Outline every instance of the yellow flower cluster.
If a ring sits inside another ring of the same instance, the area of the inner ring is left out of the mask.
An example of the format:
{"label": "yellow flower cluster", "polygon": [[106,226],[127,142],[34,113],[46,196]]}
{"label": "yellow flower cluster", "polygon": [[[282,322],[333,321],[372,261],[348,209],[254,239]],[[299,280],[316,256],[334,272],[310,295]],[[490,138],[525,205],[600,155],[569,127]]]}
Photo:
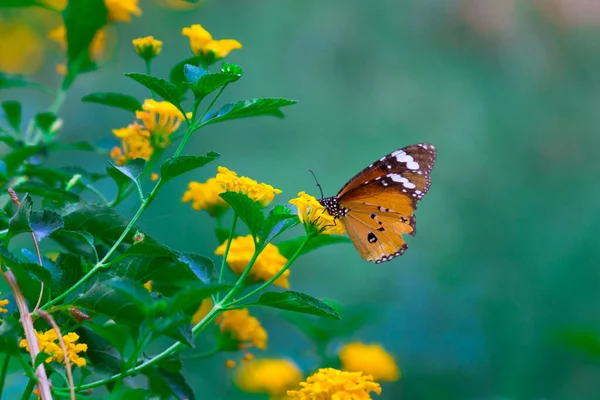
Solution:
{"label": "yellow flower cluster", "polygon": [[237,173],[219,165],[216,177],[216,181],[224,187],[225,191],[242,193],[245,194],[253,200],[260,203],[264,207],[273,201],[275,195],[281,193],[282,191],[264,183],[259,183],[254,180],[244,176],[238,177]]}
{"label": "yellow flower cluster", "polygon": [[253,200],[259,202],[263,207],[273,201],[275,195],[281,193],[281,190],[277,189],[270,185],[258,182],[245,176],[238,177],[237,173],[219,165],[217,174],[215,178],[210,178],[204,183],[193,181],[188,183],[188,189],[184,194],[182,198],[182,202],[192,202],[192,207],[196,210],[207,210],[211,216],[217,215],[224,210],[228,206],[219,195],[225,191],[236,192],[245,194]]}
{"label": "yellow flower cluster", "polygon": [[132,41],[135,51],[142,59],[149,60],[159,55],[162,47],[162,41],[157,40],[152,36],[146,36],[148,37],[138,38]]}
{"label": "yellow flower cluster", "polygon": [[354,342],[346,345],[342,348],[339,354],[340,359],[343,370],[353,372],[362,372],[373,377],[377,381],[397,381],[400,377],[400,372],[393,356],[386,351],[382,346],[375,344],[370,345],[358,342]]}
{"label": "yellow flower cluster", "polygon": [[268,336],[266,331],[259,322],[258,319],[250,315],[248,309],[240,309],[238,310],[231,310],[223,312],[216,320],[216,323],[220,325],[221,332],[230,334],[232,338],[240,342],[238,347],[243,348],[254,346],[260,349],[266,349]]}
{"label": "yellow flower cluster", "polygon": [[136,122],[124,128],[114,129],[113,133],[117,138],[121,139],[121,147],[116,146],[111,150],[110,157],[114,159],[117,165],[123,165],[129,160],[140,158],[147,160],[149,160],[154,150],[150,141],[150,132]]}
{"label": "yellow flower cluster", "polygon": [[207,31],[199,24],[195,24],[188,27],[183,28],[182,34],[190,39],[190,47],[193,53],[197,56],[212,56],[215,60],[226,57],[232,50],[241,49],[242,45],[236,40],[231,39],[217,40],[213,39],[211,34]]}
{"label": "yellow flower cluster", "polygon": [[[9,302],[9,300],[5,299],[4,300],[0,300],[0,313],[6,313],[9,311],[5,308],[8,304]],[[1,291],[0,293],[1,295]]]}
{"label": "yellow flower cluster", "polygon": [[371,399],[370,394],[372,391],[378,395],[381,394],[381,388],[379,384],[373,381],[372,377],[368,375],[364,375],[360,372],[348,372],[330,368],[322,368],[307,378],[306,382],[300,382],[301,390],[289,390],[287,393],[289,398],[296,400],[324,400],[328,399],[343,400],[366,400]]}
{"label": "yellow flower cluster", "polygon": [[[282,255],[277,247],[269,243],[263,250],[257,258],[249,274],[249,278],[253,281],[267,281],[279,272],[284,267],[287,262],[287,258]],[[245,269],[253,255],[255,250],[254,238],[250,235],[247,236],[234,238],[231,242],[229,251],[226,261],[235,274],[239,276]],[[289,288],[289,283],[288,279],[290,271],[286,270],[278,279],[274,281],[274,285],[285,288]],[[223,256],[225,252],[227,241],[216,249],[215,254]]]}
{"label": "yellow flower cluster", "polygon": [[170,143],[169,137],[178,129],[185,117],[175,106],[170,103],[165,101],[159,102],[152,99],[146,99],[142,107],[142,111],[136,111],[136,117],[141,121],[143,125],[136,122],[126,127],[113,130],[113,134],[117,137],[121,139],[121,147],[116,147],[112,149],[111,156],[118,165],[123,165],[129,160],[137,158],[142,158],[148,161],[156,148],[166,148]]}
{"label": "yellow flower cluster", "polygon": [[321,234],[336,234],[343,235],[345,231],[341,223],[335,221],[334,217],[330,215],[314,196],[308,195],[303,191],[298,193],[298,197],[289,201],[289,202],[297,207],[299,220],[303,223],[308,230],[314,229]]}
{"label": "yellow flower cluster", "polygon": [[[58,336],[55,330],[52,329],[42,333],[35,331],[40,351],[50,355],[45,361],[47,363],[54,361],[64,363],[65,359],[64,354],[58,342]],[[88,345],[81,343],[77,344],[75,343],[80,337],[74,332],[71,332],[63,336],[67,352],[70,363],[82,367],[86,366],[86,360],[78,355],[78,353],[87,351]],[[25,348],[29,351],[28,341],[25,339],[20,340],[20,347]]]}
{"label": "yellow flower cluster", "polygon": [[132,15],[139,16],[143,13],[142,12],[138,5],[139,0],[104,0],[105,5],[108,11],[107,19],[112,22],[131,22],[132,18]]}
{"label": "yellow flower cluster", "polygon": [[211,216],[217,215],[228,207],[227,203],[218,195],[226,191],[221,184],[217,182],[216,178],[210,178],[204,183],[193,181],[189,182],[187,191],[185,191],[181,202],[192,202],[192,208],[196,210],[207,210]]}
{"label": "yellow flower cluster", "polygon": [[237,370],[234,379],[236,385],[242,390],[252,393],[264,393],[274,397],[281,397],[285,395],[288,389],[297,387],[303,376],[297,365],[290,361],[282,359],[261,359],[243,363]]}

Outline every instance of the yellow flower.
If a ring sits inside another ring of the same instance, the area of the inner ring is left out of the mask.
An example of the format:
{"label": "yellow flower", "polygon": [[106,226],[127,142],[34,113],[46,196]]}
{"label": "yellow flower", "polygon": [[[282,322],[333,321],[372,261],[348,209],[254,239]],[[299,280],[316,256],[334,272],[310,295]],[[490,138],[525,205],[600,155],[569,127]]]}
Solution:
{"label": "yellow flower", "polygon": [[337,400],[364,400],[371,399],[370,393],[374,391],[377,395],[381,394],[381,388],[379,384],[373,381],[372,376],[364,375],[360,372],[348,372],[330,368],[321,368],[304,382],[300,382],[301,390],[289,390],[287,393],[289,398],[296,400],[324,400],[328,399]]}
{"label": "yellow flower", "polygon": [[114,22],[131,22],[132,15],[139,16],[143,13],[142,12],[138,5],[138,0],[104,0],[105,5],[108,11],[107,17],[109,21]]}
{"label": "yellow flower", "polygon": [[[35,331],[39,347],[41,351],[49,355],[50,356],[44,360],[47,364],[53,361],[64,363],[65,359],[64,354],[58,342],[58,336],[55,331],[52,329],[42,333]],[[80,343],[78,344],[74,343],[80,338],[75,332],[71,332],[66,335],[63,335],[63,339],[67,352],[68,357],[71,363],[81,367],[86,366],[86,360],[78,355],[78,353],[87,351],[88,345]],[[29,351],[28,343],[26,339],[22,339],[19,346]]]}
{"label": "yellow flower", "polygon": [[0,71],[11,74],[21,74],[28,75],[37,72],[44,62],[44,44],[42,39],[39,34],[25,23],[19,22],[11,22],[1,21],[0,24],[0,55]]}
{"label": "yellow flower", "polygon": [[[4,307],[8,305],[9,301],[10,300],[5,299],[4,300],[0,300],[0,313],[6,313],[9,311],[5,308]],[[1,291],[0,293],[1,295]]]}
{"label": "yellow flower", "polygon": [[188,27],[183,28],[182,34],[190,39],[190,47],[193,53],[197,56],[211,56],[215,59],[224,58],[233,50],[242,48],[242,45],[236,40],[230,39],[218,40],[214,40],[211,34],[207,31],[199,24],[195,24]]}
{"label": "yellow flower", "polygon": [[214,216],[225,210],[229,205],[218,195],[225,191],[222,185],[217,182],[216,178],[210,178],[204,183],[194,182],[196,181],[189,182],[187,191],[185,191],[181,201],[185,203],[192,201],[192,208],[195,210],[207,210],[210,215]]}
{"label": "yellow flower", "polygon": [[155,182],[156,181],[160,178],[160,175],[156,173],[152,172],[150,176],[151,181]]}
{"label": "yellow flower", "polygon": [[144,288],[149,292],[152,292],[152,280],[148,280],[147,282],[143,284]]}
{"label": "yellow flower", "polygon": [[240,342],[238,348],[245,348],[254,346],[260,349],[266,349],[268,336],[266,331],[255,317],[250,316],[248,309],[240,309],[238,310],[231,310],[223,312],[216,320],[216,324],[220,324],[220,329],[222,333],[230,334],[232,338]]}
{"label": "yellow flower", "polygon": [[[254,281],[267,281],[279,272],[284,267],[287,262],[287,258],[282,255],[277,247],[269,243],[263,250],[257,258],[249,274],[249,278]],[[254,253],[255,249],[254,238],[250,235],[234,238],[231,243],[228,255],[226,261],[235,274],[240,276],[248,264]],[[288,279],[290,271],[286,270],[278,279],[274,281],[274,285],[285,288],[289,288],[289,283]],[[224,255],[227,241],[216,249],[215,254],[220,256]]]}
{"label": "yellow flower", "polygon": [[[101,57],[104,53],[106,48],[106,31],[103,29],[101,29],[96,32],[94,37],[91,42],[89,47],[91,59],[96,60]],[[61,25],[56,28],[48,32],[48,37],[58,43],[62,49],[66,51],[67,46],[66,39],[66,30],[65,25]]]}
{"label": "yellow flower", "polygon": [[236,192],[245,194],[253,200],[260,203],[264,207],[273,201],[275,195],[281,193],[282,191],[264,183],[259,183],[254,180],[244,176],[238,177],[237,173],[219,165],[216,177],[216,181],[222,185],[226,191],[232,192]]}
{"label": "yellow flower", "polygon": [[282,359],[261,359],[244,363],[238,368],[234,377],[235,383],[241,390],[252,393],[263,393],[279,397],[286,394],[287,390],[298,386],[303,377],[301,371],[293,362]]}
{"label": "yellow flower", "polygon": [[164,101],[159,102],[152,99],[146,99],[142,107],[143,111],[136,111],[136,117],[141,120],[146,130],[150,132],[153,147],[158,148],[166,148],[170,143],[169,136],[177,130],[185,118],[181,112],[171,103]]}
{"label": "yellow flower", "polygon": [[136,53],[143,59],[148,60],[154,58],[159,55],[162,47],[162,41],[156,40],[152,35],[147,37],[134,39],[132,42]]}
{"label": "yellow flower", "polygon": [[392,355],[387,352],[382,346],[375,344],[369,345],[359,342],[355,342],[345,345],[340,351],[339,356],[341,361],[342,369],[351,372],[362,372],[372,376],[375,381],[397,381],[400,377],[400,371]]}
{"label": "yellow flower", "polygon": [[133,123],[127,127],[113,130],[113,133],[116,137],[121,139],[121,147],[115,147],[111,150],[110,157],[114,159],[117,165],[123,165],[129,160],[140,158],[147,160],[149,160],[154,150],[151,144],[150,137],[150,133],[137,123]]}
{"label": "yellow flower", "polygon": [[345,231],[341,223],[337,222],[333,218],[318,201],[315,197],[307,194],[303,191],[298,193],[298,197],[289,201],[289,202],[297,207],[299,220],[309,229],[315,228],[318,232],[324,234],[338,234],[343,235]]}
{"label": "yellow flower", "polygon": [[200,306],[193,316],[192,317],[192,324],[195,325],[203,319],[208,313],[213,308],[214,304],[211,298],[207,298],[202,301],[202,302]]}

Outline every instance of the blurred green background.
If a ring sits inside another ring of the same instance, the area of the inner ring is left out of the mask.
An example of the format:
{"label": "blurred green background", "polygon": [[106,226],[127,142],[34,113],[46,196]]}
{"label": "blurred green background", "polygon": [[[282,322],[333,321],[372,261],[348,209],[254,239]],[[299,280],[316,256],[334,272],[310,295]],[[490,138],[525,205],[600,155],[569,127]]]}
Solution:
{"label": "blurred green background", "polygon": [[[404,377],[398,382],[384,384],[381,399],[600,399],[600,258],[599,237],[600,53],[600,3],[596,0],[414,0],[366,2],[357,0],[300,1],[207,0],[202,6],[185,12],[142,1],[143,16],[112,31],[113,53],[99,71],[82,76],[71,90],[62,112],[64,141],[95,141],[109,148],[114,145],[111,130],[131,123],[131,114],[79,101],[82,96],[98,90],[131,93],[142,99],[148,93],[121,73],[144,70],[142,63],[132,51],[131,39],[151,34],[165,43],[152,73],[166,78],[172,65],[189,55],[188,40],[180,35],[182,27],[199,22],[217,38],[238,38],[244,50],[234,52],[226,59],[244,67],[245,77],[225,91],[221,103],[253,97],[286,97],[299,100],[298,105],[285,109],[286,119],[259,118],[233,121],[204,128],[191,140],[186,153],[199,154],[213,150],[221,153],[220,165],[284,190],[275,202],[283,203],[303,190],[319,196],[309,169],[314,169],[327,195],[333,195],[355,173],[381,156],[411,143],[431,142],[439,149],[431,189],[417,210],[418,236],[408,239],[409,249],[403,257],[381,265],[365,263],[350,244],[327,247],[300,258],[293,266],[290,281],[293,289],[341,303],[347,316],[360,311],[371,315],[362,326],[330,346],[329,352],[350,340],[381,343],[396,356]],[[170,183],[139,224],[153,237],[177,249],[211,255],[219,244],[212,233],[215,221],[179,201],[189,180],[202,181],[216,173],[216,164]],[[270,335],[268,350],[255,356],[292,357],[305,371],[318,367],[310,342],[274,310],[254,310]],[[228,354],[186,364],[186,373],[199,398],[240,399],[263,398],[239,392],[231,383],[231,371],[223,366]],[[29,116],[48,105],[48,99],[34,91],[0,91],[0,100],[23,100]],[[102,172],[107,160],[78,152],[52,160],[57,165],[83,164]],[[59,81],[51,54],[36,79],[56,86]],[[129,217],[137,207],[133,199],[118,210]],[[1,21],[21,17],[11,10]],[[110,182],[103,182],[103,191],[115,190]]]}

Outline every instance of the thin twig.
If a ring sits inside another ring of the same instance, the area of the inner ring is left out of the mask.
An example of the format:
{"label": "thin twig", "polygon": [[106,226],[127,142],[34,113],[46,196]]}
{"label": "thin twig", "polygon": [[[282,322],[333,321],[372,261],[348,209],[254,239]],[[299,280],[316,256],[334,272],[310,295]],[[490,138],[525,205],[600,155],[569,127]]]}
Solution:
{"label": "thin twig", "polygon": [[65,343],[59,327],[54,320],[50,314],[42,310],[38,310],[38,314],[48,322],[52,326],[56,333],[58,337],[59,343],[63,352],[64,356],[64,360],[69,384],[71,396],[71,400],[75,400],[74,380],[73,379],[72,370]]}
{"label": "thin twig", "polygon": [[[31,232],[32,239],[38,260],[39,266],[43,266],[43,264],[39,247],[37,239],[34,232]],[[8,188],[8,192],[10,197],[14,204],[18,207],[20,206],[20,202],[16,193],[12,188]],[[44,282],[41,282],[40,293],[35,307],[33,313],[35,313],[40,306],[44,290]]]}
{"label": "thin twig", "polygon": [[[34,331],[33,324],[26,301],[23,295],[14,275],[8,267],[5,271],[0,271],[12,290],[20,315],[20,320],[23,327],[29,350],[30,356],[32,361],[32,365],[35,365],[35,361],[37,356],[40,352],[38,341]],[[42,362],[36,369],[36,376],[38,379],[37,386],[42,400],[51,400],[52,396],[50,388],[50,383]]]}

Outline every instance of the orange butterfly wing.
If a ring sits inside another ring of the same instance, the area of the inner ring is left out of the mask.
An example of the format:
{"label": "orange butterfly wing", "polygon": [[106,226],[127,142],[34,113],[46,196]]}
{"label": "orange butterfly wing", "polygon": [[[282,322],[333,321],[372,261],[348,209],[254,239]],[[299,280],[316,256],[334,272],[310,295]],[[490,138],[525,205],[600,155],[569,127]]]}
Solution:
{"label": "orange butterfly wing", "polygon": [[430,144],[417,144],[397,150],[370,165],[350,180],[340,191],[337,196],[321,201],[330,214],[338,217],[352,240],[359,253],[365,260],[377,263],[385,262],[403,254],[407,247],[403,238],[404,234],[416,235],[416,219],[414,215],[418,203],[427,192],[431,183],[430,173],[436,159],[436,149]]}

